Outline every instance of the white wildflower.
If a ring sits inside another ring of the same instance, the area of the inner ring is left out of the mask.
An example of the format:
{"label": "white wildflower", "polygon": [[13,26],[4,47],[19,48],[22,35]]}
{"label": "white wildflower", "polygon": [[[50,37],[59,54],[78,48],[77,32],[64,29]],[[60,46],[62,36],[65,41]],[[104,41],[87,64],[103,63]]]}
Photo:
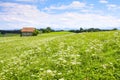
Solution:
{"label": "white wildflower", "polygon": [[40,71],[43,71],[45,69],[41,68],[40,67]]}
{"label": "white wildflower", "polygon": [[73,65],[76,65],[76,62],[75,61],[70,63]]}
{"label": "white wildflower", "polygon": [[0,63],[4,63],[3,59],[2,61],[1,59]]}
{"label": "white wildflower", "polygon": [[77,62],[77,64],[81,64],[81,62]]}
{"label": "white wildflower", "polygon": [[36,75],[31,74],[33,75],[30,76],[35,77]]}
{"label": "white wildflower", "polygon": [[59,74],[58,72],[58,75],[62,75],[61,71]]}
{"label": "white wildflower", "polygon": [[52,73],[52,71],[50,70],[45,71],[48,73]]}
{"label": "white wildflower", "polygon": [[105,64],[103,65],[102,65],[105,70],[107,66],[106,64]]}
{"label": "white wildflower", "polygon": [[108,64],[113,65],[113,63],[111,62]]}
{"label": "white wildflower", "polygon": [[60,57],[60,58],[57,59],[60,60],[62,60],[60,61],[64,60],[64,59]]}
{"label": "white wildflower", "polygon": [[64,60],[63,59],[63,63],[66,63],[68,61]]}
{"label": "white wildflower", "polygon": [[46,71],[48,75],[53,76],[55,76],[54,71],[50,70],[48,70]]}

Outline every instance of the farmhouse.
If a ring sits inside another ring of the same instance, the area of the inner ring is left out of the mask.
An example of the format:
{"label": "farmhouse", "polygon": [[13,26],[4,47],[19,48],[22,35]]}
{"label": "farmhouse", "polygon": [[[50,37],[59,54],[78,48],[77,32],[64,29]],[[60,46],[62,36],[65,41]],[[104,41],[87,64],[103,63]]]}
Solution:
{"label": "farmhouse", "polygon": [[24,27],[21,31],[21,36],[32,36],[34,31],[35,31],[35,28],[31,27]]}

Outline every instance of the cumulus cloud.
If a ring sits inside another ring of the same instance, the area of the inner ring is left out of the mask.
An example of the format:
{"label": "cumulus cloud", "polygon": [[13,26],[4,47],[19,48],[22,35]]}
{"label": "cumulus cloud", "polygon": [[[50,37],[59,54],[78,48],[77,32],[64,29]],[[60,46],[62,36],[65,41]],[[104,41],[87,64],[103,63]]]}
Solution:
{"label": "cumulus cloud", "polygon": [[17,23],[22,24],[17,27],[28,26],[34,26],[39,25],[39,23],[42,19],[43,21],[43,16],[46,17],[47,15],[47,14],[38,10],[36,6],[32,5],[26,5],[15,3],[5,3],[1,2],[0,5],[1,8],[2,6],[2,11],[0,13],[0,21],[9,22],[10,25],[10,23],[15,24],[19,24]]}
{"label": "cumulus cloud", "polygon": [[[36,6],[32,5],[23,4],[15,3],[5,3],[1,2],[0,5],[0,6],[2,10],[0,13],[0,22],[4,22],[5,23],[0,23],[1,26],[0,27],[0,29],[5,29],[5,28],[7,29],[14,28],[18,29],[23,27],[26,26],[32,26],[38,28],[50,26],[55,29],[79,29],[80,27],[87,28],[93,27],[96,28],[106,28],[119,27],[120,23],[120,20],[112,16],[107,16],[98,14],[94,14],[90,13],[92,14],[86,13],[85,14],[74,12],[66,12],[59,14],[52,14],[46,13],[42,11],[39,10]],[[2,27],[3,26],[5,27]]]}
{"label": "cumulus cloud", "polygon": [[[37,10],[35,6],[25,5],[20,5],[16,3],[1,3],[0,6],[4,7],[3,8],[3,12],[1,12],[1,19],[7,21],[19,21],[23,22],[21,21],[25,22],[24,21],[28,22],[30,21],[26,19],[28,19],[32,17],[32,16],[37,17],[38,14],[39,14],[39,11]],[[32,15],[32,14],[36,13],[34,14],[38,13],[37,15]],[[34,9],[34,13],[33,11]]]}

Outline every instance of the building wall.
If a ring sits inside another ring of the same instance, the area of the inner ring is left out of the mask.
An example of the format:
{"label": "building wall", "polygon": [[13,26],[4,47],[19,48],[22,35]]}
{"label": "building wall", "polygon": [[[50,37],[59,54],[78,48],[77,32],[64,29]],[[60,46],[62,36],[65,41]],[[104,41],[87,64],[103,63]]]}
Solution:
{"label": "building wall", "polygon": [[33,33],[31,32],[22,32],[22,36],[32,36]]}

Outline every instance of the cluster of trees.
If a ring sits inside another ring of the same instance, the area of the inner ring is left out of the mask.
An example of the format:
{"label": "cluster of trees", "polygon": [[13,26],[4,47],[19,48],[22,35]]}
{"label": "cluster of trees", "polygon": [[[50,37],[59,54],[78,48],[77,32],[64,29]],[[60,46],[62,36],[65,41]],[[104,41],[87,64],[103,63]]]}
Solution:
{"label": "cluster of trees", "polygon": [[[104,31],[108,31],[117,30],[117,28],[114,28],[110,30],[106,29],[93,28],[85,29],[81,28],[78,30],[69,30],[69,32],[81,33],[82,32],[93,32]],[[34,33],[32,34],[35,36],[40,33],[46,33],[55,32],[57,31],[53,29],[50,28],[52,27],[45,27],[47,28],[36,29]],[[21,30],[0,30],[0,34],[4,35],[4,34],[8,33],[19,34],[21,33]],[[65,31],[63,30],[56,30],[58,31]]]}
{"label": "cluster of trees", "polygon": [[21,31],[19,30],[0,30],[0,33],[4,35],[4,34],[8,33],[19,34],[20,34]]}
{"label": "cluster of trees", "polygon": [[69,30],[69,32],[81,33],[82,32],[92,32],[105,31],[110,31],[117,30],[117,28],[114,28],[110,30],[111,29],[105,29],[93,28],[85,29],[81,28],[78,30]]}
{"label": "cluster of trees", "polygon": [[37,29],[33,32],[33,36],[36,36],[41,33],[48,33],[56,31],[54,30],[49,27],[46,28]]}
{"label": "cluster of trees", "polygon": [[48,33],[56,31],[50,28],[52,27],[49,27],[45,28],[37,29],[42,33]]}

